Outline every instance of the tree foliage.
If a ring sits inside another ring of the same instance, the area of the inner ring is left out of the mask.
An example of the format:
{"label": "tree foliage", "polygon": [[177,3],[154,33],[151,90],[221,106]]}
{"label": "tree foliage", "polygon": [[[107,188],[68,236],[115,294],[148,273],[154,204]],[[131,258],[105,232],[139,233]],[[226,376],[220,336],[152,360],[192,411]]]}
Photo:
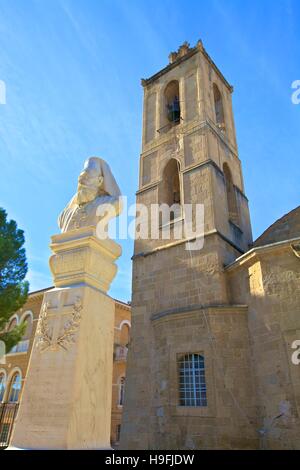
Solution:
{"label": "tree foliage", "polygon": [[23,246],[25,241],[24,236],[24,232],[18,228],[16,222],[13,220],[8,221],[6,211],[0,207],[0,340],[4,341],[8,353],[10,349],[20,341],[26,329],[26,324],[17,325],[10,331],[6,331],[10,317],[15,312],[23,306],[27,299],[29,286],[27,281],[24,281],[27,271],[26,253]]}

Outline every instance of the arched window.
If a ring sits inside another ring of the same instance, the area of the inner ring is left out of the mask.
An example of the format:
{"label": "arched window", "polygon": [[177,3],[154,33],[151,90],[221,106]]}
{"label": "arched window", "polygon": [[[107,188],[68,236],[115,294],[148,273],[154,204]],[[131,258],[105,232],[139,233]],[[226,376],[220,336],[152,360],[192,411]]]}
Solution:
{"label": "arched window", "polygon": [[0,376],[0,402],[2,402],[4,398],[5,389],[6,385],[6,377],[3,371],[2,373],[1,371]]}
{"label": "arched window", "polygon": [[126,323],[124,323],[121,328],[120,337],[120,345],[128,347],[129,342],[130,338],[130,332],[129,325]]}
{"label": "arched window", "polygon": [[177,124],[180,122],[180,110],[179,87],[179,82],[176,80],[172,80],[167,86],[164,93],[166,109],[166,113],[167,119],[170,123]]}
{"label": "arched window", "polygon": [[[19,317],[15,316],[10,320],[10,322],[7,328],[7,331],[12,331],[18,324],[18,318]],[[11,348],[11,349],[6,352],[8,353],[13,353],[17,352],[18,345],[16,345]]]}
{"label": "arched window", "polygon": [[33,323],[33,317],[31,312],[29,312],[24,314],[24,318],[21,318],[21,321],[26,323],[26,329],[21,341],[18,343],[17,348],[17,352],[27,352],[29,348],[29,345],[32,333]]}
{"label": "arched window", "polygon": [[172,206],[172,211],[170,214],[170,219],[172,220],[177,218],[181,216],[181,202],[182,204],[181,195],[179,173],[179,164],[177,160],[172,158],[167,164],[164,169],[160,189],[159,204],[167,204],[171,208]]}
{"label": "arched window", "polygon": [[11,320],[7,329],[7,331],[11,331],[17,326],[18,322],[17,318],[15,315]]}
{"label": "arched window", "polygon": [[33,325],[32,320],[32,315],[31,313],[27,313],[23,321],[26,323],[26,329],[23,338],[23,340],[30,340],[32,333],[32,329]]}
{"label": "arched window", "polygon": [[230,220],[236,224],[238,224],[239,221],[237,204],[235,190],[232,179],[232,177],[230,169],[227,163],[224,163],[223,168],[223,170],[225,181],[227,197],[228,210],[229,214],[229,220]]}
{"label": "arched window", "polygon": [[205,375],[205,370],[204,357],[199,354],[187,354],[180,357],[178,361],[179,379],[179,402],[180,406],[185,406],[198,407],[207,406],[206,384]]}
{"label": "arched window", "polygon": [[125,388],[125,377],[121,377],[120,381],[119,390],[119,403],[117,403],[121,406],[123,406],[124,402]]}
{"label": "arched window", "polygon": [[213,84],[214,105],[215,109],[216,124],[221,130],[225,131],[225,127],[224,114],[222,98],[220,91],[216,84]]}
{"label": "arched window", "polygon": [[21,376],[19,372],[16,372],[13,376],[11,380],[11,383],[9,392],[9,396],[8,401],[11,402],[18,402],[19,400],[20,393],[21,389]]}

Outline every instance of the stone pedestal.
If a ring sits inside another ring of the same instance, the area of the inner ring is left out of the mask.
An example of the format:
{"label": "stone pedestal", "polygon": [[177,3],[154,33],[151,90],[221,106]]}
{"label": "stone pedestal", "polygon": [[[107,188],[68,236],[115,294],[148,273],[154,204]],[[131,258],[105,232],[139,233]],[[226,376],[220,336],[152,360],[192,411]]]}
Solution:
{"label": "stone pedestal", "polygon": [[100,240],[96,238],[93,228],[85,228],[52,237],[50,266],[54,279],[55,288],[45,293],[21,402],[12,438],[11,446],[26,449],[110,449],[110,436],[114,322],[114,302],[106,293],[117,270],[114,262],[121,254],[121,247],[111,240]]}

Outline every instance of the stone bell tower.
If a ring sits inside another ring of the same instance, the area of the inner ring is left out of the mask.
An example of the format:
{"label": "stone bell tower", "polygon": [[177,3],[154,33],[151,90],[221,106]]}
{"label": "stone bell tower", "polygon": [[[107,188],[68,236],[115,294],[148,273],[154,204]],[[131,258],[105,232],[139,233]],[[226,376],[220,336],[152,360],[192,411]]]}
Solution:
{"label": "stone bell tower", "polygon": [[[169,56],[169,64],[150,78],[142,80],[144,91],[143,130],[139,188],[137,192],[137,202],[150,208],[153,204],[176,203],[180,210],[174,212],[168,225],[170,238],[136,239],[133,260],[132,338],[129,350],[124,412],[121,433],[121,449],[255,448],[257,444],[257,433],[255,429],[255,407],[247,323],[247,306],[229,304],[224,265],[233,261],[248,249],[252,241],[248,204],[244,191],[241,163],[238,156],[231,97],[233,89],[209,56],[200,41],[192,49],[187,42]],[[204,223],[201,229],[205,244],[198,249],[188,250],[185,232],[180,239],[174,237],[175,229],[186,217],[185,204],[202,204],[204,208]],[[162,223],[159,228],[161,234],[166,227]]]}

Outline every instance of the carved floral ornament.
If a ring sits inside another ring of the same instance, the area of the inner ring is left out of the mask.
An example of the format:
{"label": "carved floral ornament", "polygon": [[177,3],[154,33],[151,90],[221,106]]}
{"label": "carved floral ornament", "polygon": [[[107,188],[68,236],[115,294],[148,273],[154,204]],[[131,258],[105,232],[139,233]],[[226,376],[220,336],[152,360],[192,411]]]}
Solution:
{"label": "carved floral ornament", "polygon": [[56,335],[54,326],[50,326],[48,320],[48,314],[51,307],[50,302],[45,302],[42,308],[37,328],[37,340],[36,347],[42,352],[47,350],[56,351],[61,348],[67,351],[69,346],[75,343],[76,337],[75,337],[80,323],[81,317],[82,303],[80,297],[77,297],[72,309],[70,318],[65,323],[62,328],[59,327]]}

